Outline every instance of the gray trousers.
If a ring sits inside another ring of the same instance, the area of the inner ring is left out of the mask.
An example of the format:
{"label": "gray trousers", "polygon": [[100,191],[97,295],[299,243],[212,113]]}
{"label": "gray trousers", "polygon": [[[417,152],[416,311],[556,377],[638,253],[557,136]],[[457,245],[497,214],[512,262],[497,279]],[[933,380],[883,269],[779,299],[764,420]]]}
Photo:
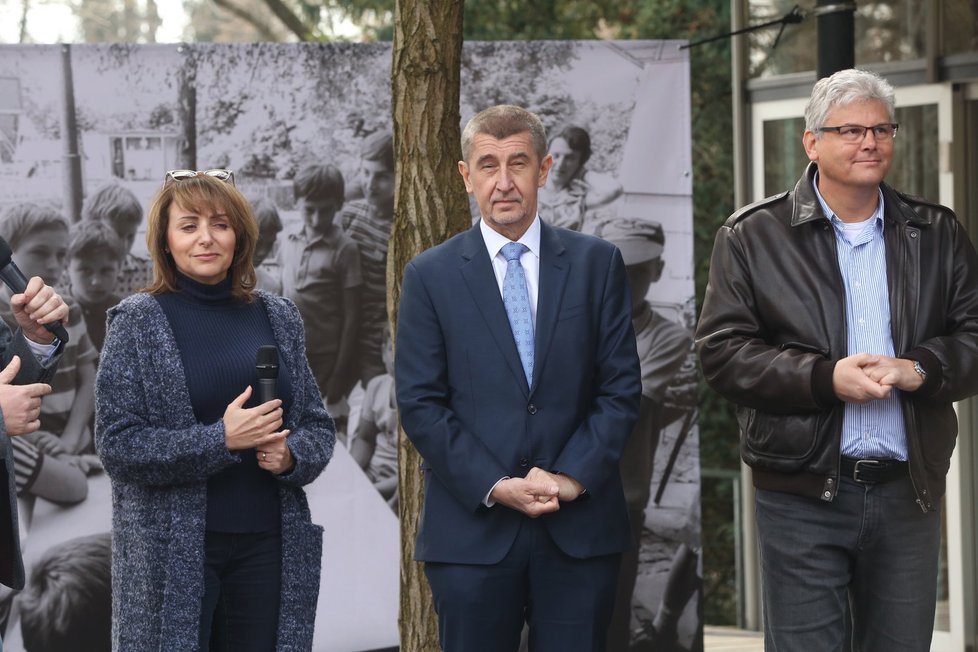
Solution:
{"label": "gray trousers", "polygon": [[880,484],[861,484],[843,477],[837,496],[832,502],[763,490],[756,491],[756,510],[762,577],[766,652],[927,652],[930,648],[936,603],[941,518],[939,511],[923,513],[915,502],[910,477]]}

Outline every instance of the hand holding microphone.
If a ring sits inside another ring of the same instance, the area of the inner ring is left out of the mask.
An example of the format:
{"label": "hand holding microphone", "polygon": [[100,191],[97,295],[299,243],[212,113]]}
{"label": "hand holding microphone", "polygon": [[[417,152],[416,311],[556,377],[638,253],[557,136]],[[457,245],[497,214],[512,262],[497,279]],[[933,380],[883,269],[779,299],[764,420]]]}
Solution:
{"label": "hand holding microphone", "polygon": [[38,343],[50,344],[56,336],[62,343],[67,343],[69,339],[68,333],[61,323],[68,318],[68,308],[63,299],[39,277],[34,277],[28,281],[12,259],[12,251],[8,243],[0,236],[0,278],[13,294],[10,302],[14,317],[26,337]]}
{"label": "hand holding microphone", "polygon": [[255,449],[259,466],[274,473],[282,473],[293,467],[294,461],[286,443],[289,430],[278,430],[283,424],[282,402],[277,398],[278,352],[275,346],[263,346],[258,351],[256,370],[258,376],[257,395],[260,404],[251,408],[243,407],[254,394],[251,385],[229,404],[224,414],[225,440],[229,450]]}
{"label": "hand holding microphone", "polygon": [[[257,388],[259,402],[266,403],[276,399],[278,395],[277,388],[279,365],[278,349],[274,346],[263,346],[258,349],[256,363],[256,371],[258,378],[258,384]],[[260,468],[279,474],[286,472],[294,466],[294,460],[286,441],[286,436],[285,437],[256,446],[256,457]]]}
{"label": "hand holding microphone", "polygon": [[279,358],[277,346],[266,345],[259,347],[257,354],[256,369],[258,380],[258,399],[260,403],[266,403],[277,398],[277,384],[279,368]]}
{"label": "hand holding microphone", "polygon": [[288,431],[278,431],[283,422],[283,413],[280,399],[266,402],[251,408],[244,407],[252,395],[252,388],[250,385],[228,405],[223,418],[226,444],[229,450],[243,450],[253,448],[279,440],[283,440]]}

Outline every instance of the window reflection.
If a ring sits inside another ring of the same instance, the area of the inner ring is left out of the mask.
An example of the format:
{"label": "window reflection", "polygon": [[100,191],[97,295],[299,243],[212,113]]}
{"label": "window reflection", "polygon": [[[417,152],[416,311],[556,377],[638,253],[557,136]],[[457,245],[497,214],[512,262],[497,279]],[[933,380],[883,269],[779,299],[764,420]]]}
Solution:
{"label": "window reflection", "polygon": [[[896,108],[896,121],[901,125],[894,144],[895,149],[892,166],[886,180],[888,184],[908,194],[923,196],[935,201],[939,200],[939,146],[937,128],[937,105],[925,105]],[[778,120],[765,121],[763,127],[764,149],[764,194],[769,196],[792,188],[808,163],[808,159],[801,141],[805,127],[804,118],[790,118]]]}
{"label": "window reflection", "polygon": [[942,40],[943,54],[949,55],[967,52],[978,52],[978,3],[973,0],[943,0],[942,7]]}
{"label": "window reflection", "polygon": [[[925,57],[926,28],[930,3],[917,0],[894,0],[874,2],[859,0],[855,17],[855,62],[857,66],[886,62],[908,61]],[[816,70],[817,57],[817,17],[811,14],[811,5],[805,8],[809,13],[801,23],[786,26],[775,49],[774,43],[778,36],[779,26],[756,31],[749,35],[750,49],[750,78],[765,77]],[[947,0],[944,11],[945,31],[955,32],[958,51],[975,49],[975,18],[971,0]],[[789,13],[796,4],[796,0],[748,0],[749,24],[754,25],[778,19]],[[950,15],[957,16],[960,23],[950,23]]]}
{"label": "window reflection", "polygon": [[790,118],[788,119],[765,121],[763,128],[764,150],[764,195],[770,196],[793,188],[809,161],[802,143],[802,137],[805,127],[804,118]]}

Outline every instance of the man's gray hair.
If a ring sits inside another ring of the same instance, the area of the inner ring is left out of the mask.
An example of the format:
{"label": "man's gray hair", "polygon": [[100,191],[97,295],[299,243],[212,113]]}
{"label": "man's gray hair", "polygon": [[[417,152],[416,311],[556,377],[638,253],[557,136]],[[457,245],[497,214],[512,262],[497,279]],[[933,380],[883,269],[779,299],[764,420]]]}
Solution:
{"label": "man's gray hair", "polygon": [[885,106],[891,122],[895,121],[895,100],[893,87],[885,79],[873,72],[857,69],[845,69],[817,81],[805,109],[806,130],[810,131],[819,139],[821,135],[820,127],[838,125],[826,125],[825,120],[834,108],[867,101],[879,101]]}
{"label": "man's gray hair", "polygon": [[541,161],[546,157],[548,150],[546,131],[539,117],[534,113],[515,105],[497,105],[483,110],[470,119],[463,130],[461,138],[461,147],[463,160],[468,162],[474,138],[477,134],[485,134],[497,139],[502,139],[522,133],[529,133],[535,151]]}

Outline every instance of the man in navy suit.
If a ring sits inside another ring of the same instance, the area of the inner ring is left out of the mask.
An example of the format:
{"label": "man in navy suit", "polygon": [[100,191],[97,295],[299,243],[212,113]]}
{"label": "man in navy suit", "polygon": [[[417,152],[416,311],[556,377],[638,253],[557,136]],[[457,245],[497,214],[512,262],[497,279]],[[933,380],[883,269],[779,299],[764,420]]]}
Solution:
{"label": "man in navy suit", "polygon": [[619,250],[602,239],[542,224],[537,214],[537,193],[552,166],[545,130],[537,116],[516,106],[494,106],[476,115],[463,130],[460,169],[467,190],[475,196],[482,218],[473,228],[417,256],[405,269],[398,320],[395,373],[401,424],[424,459],[426,491],[416,550],[431,583],[443,650],[501,652],[518,649],[523,622],[528,623],[531,651],[603,650],[614,601],[619,556],[629,545],[629,523],[617,462],[638,414],[641,384],[625,269]]}

